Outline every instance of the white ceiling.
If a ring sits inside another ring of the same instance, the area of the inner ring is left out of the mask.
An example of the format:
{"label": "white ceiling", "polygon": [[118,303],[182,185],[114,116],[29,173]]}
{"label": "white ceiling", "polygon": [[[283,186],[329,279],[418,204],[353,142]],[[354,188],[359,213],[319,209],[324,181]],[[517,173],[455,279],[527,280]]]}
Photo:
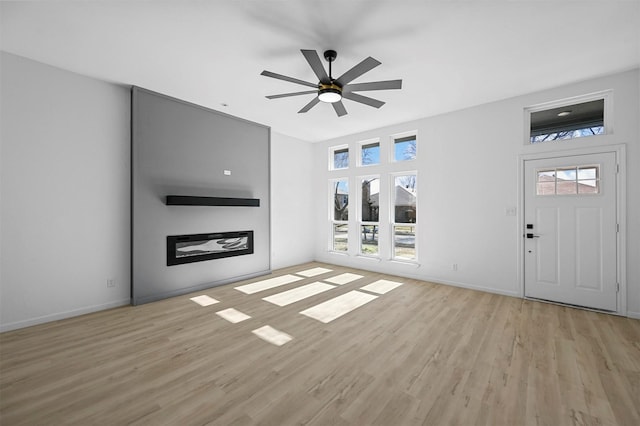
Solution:
{"label": "white ceiling", "polygon": [[[640,66],[640,4],[639,0],[471,1],[314,1],[292,0],[140,1],[97,1],[1,1],[0,49],[95,78],[126,85],[136,85],[270,126],[274,131],[309,141],[318,141],[455,110]],[[262,69],[316,83],[316,79],[299,49],[316,49],[320,54],[329,47],[339,53],[332,72],[337,77],[369,55],[383,63],[353,82],[403,79],[403,90],[360,92],[386,102],[380,110],[345,100],[348,115],[338,118],[330,105],[320,103],[304,115],[296,113],[313,95],[267,100],[266,95],[308,90],[303,86],[261,76]]]}

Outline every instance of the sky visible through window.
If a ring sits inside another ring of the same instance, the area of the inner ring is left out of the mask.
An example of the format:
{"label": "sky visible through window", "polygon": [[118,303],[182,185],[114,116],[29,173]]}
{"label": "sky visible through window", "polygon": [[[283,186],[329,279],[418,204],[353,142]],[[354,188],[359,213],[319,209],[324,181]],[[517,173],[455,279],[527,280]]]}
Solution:
{"label": "sky visible through window", "polygon": [[362,165],[372,165],[380,163],[380,147],[379,143],[372,143],[374,144],[362,145]]}
{"label": "sky visible through window", "polygon": [[395,141],[394,146],[394,157],[396,161],[401,161],[412,160],[416,158],[416,142],[415,138],[411,139],[408,138]]}

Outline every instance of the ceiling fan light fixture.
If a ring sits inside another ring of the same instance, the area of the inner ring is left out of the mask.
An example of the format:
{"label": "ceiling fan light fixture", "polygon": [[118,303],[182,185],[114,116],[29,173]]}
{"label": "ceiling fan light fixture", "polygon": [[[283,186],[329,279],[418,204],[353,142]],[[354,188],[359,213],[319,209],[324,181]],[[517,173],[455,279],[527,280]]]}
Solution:
{"label": "ceiling fan light fixture", "polygon": [[323,102],[330,103],[334,103],[340,101],[342,98],[342,91],[340,87],[334,84],[321,84],[318,93],[318,99]]}

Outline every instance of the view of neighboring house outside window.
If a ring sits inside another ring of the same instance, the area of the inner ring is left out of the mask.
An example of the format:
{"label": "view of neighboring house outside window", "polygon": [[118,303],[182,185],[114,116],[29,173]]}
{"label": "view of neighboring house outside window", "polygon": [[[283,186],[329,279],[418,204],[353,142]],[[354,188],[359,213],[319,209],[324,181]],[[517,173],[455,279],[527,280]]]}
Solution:
{"label": "view of neighboring house outside window", "polygon": [[[416,247],[417,207],[417,175],[413,161],[417,158],[417,136],[413,133],[405,133],[399,136],[387,138],[388,142],[373,139],[356,143],[353,148],[356,156],[355,166],[349,162],[349,145],[343,145],[329,147],[329,170],[338,174],[329,180],[331,211],[330,223],[331,231],[329,250],[340,253],[350,252],[349,227],[354,225],[352,236],[359,235],[358,241],[351,241],[351,251],[361,256],[378,257],[395,260],[412,262],[417,260]],[[375,173],[357,176],[359,169]],[[352,217],[349,217],[350,201],[353,201]],[[356,188],[350,192],[349,185],[350,181]],[[380,241],[383,241],[384,253],[380,249]],[[381,205],[381,199],[384,200],[385,205]],[[385,224],[380,222],[383,216]],[[383,215],[379,213],[385,208]]]}
{"label": "view of neighboring house outside window", "polygon": [[348,179],[333,180],[332,187],[333,210],[332,227],[332,250],[339,252],[348,252],[348,235],[349,191]]}
{"label": "view of neighboring house outside window", "polygon": [[416,260],[416,228],[417,206],[417,175],[415,174],[400,175],[394,176],[393,183],[393,222],[392,226],[393,230],[393,259]]}
{"label": "view of neighboring house outside window", "polygon": [[379,176],[372,176],[360,178],[360,186],[361,192],[360,197],[361,201],[360,224],[360,247],[359,254],[367,256],[379,256],[379,246],[378,242],[379,236],[379,210],[380,180]]}

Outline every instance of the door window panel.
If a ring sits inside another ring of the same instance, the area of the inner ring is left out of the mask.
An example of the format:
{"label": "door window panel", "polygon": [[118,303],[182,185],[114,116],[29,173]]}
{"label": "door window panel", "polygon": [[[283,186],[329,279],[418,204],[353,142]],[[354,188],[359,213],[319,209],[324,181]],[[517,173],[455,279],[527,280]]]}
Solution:
{"label": "door window panel", "polygon": [[599,166],[595,165],[584,165],[541,170],[537,170],[536,191],[536,195],[542,196],[555,195],[598,194],[600,185],[599,170]]}

